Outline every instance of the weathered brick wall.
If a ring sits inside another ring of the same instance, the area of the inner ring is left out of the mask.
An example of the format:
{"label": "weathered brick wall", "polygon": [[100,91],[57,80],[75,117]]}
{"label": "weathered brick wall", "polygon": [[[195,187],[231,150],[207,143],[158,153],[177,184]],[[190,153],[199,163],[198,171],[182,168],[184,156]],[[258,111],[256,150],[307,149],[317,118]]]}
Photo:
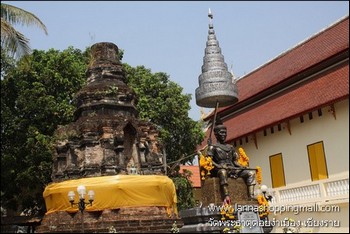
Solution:
{"label": "weathered brick wall", "polygon": [[174,216],[169,217],[164,207],[136,207],[134,208],[123,208],[119,209],[89,212],[84,211],[83,216],[81,212],[74,213],[70,213],[63,211],[56,212],[45,215],[40,226],[36,228],[36,232],[41,233],[69,233],[94,232],[107,233],[112,227],[119,233],[128,233],[132,232],[139,233],[153,233],[157,232],[162,233],[169,233],[175,220],[179,228],[183,225],[182,220]]}

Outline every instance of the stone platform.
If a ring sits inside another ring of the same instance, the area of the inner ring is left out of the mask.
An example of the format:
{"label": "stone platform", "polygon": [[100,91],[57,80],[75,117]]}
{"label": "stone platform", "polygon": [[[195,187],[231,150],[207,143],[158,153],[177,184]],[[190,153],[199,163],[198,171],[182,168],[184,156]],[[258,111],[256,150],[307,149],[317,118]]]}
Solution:
{"label": "stone platform", "polygon": [[[221,205],[224,199],[221,195],[220,187],[219,178],[214,177],[212,178],[208,178],[204,180],[202,180],[202,206],[207,206],[213,203],[216,205]],[[229,178],[228,181],[228,188],[230,195],[232,204],[233,203],[239,203],[243,202],[248,201],[248,192],[247,187],[243,179],[241,178],[233,179],[235,178]]]}
{"label": "stone platform", "polygon": [[36,233],[80,233],[84,232],[91,233],[91,232],[98,233],[108,233],[113,229],[118,233],[169,233],[175,220],[177,225],[179,228],[184,224],[178,217],[169,217],[165,207],[129,207],[131,208],[126,208],[89,212],[84,211],[82,216],[82,212],[70,213],[63,211],[53,212],[44,216],[40,226],[35,229]]}

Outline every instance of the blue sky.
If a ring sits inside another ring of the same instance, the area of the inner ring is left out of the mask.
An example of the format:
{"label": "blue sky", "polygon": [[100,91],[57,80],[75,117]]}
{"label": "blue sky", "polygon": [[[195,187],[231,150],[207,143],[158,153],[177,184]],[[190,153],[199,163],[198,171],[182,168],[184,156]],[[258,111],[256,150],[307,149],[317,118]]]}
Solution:
{"label": "blue sky", "polygon": [[[261,1],[141,1],[13,1],[1,1],[31,12],[40,18],[47,27],[48,35],[44,34],[41,30],[33,26],[29,27],[14,26],[30,39],[31,49],[47,50],[51,48],[62,50],[72,46],[83,50],[87,47],[99,42],[112,42],[125,51],[123,61],[133,66],[142,65],[154,72],[164,72],[168,74],[171,80],[183,87],[183,93],[192,94],[191,109],[188,116],[197,121],[200,117],[200,107],[195,104],[195,90],[198,86],[198,77],[201,73],[201,69],[208,32],[208,11],[210,7],[214,16],[213,23],[217,38],[228,67],[233,67],[233,71],[236,77],[241,77],[334,23],[340,19],[349,15],[349,1],[343,1]],[[204,109],[208,112],[212,109]]]}

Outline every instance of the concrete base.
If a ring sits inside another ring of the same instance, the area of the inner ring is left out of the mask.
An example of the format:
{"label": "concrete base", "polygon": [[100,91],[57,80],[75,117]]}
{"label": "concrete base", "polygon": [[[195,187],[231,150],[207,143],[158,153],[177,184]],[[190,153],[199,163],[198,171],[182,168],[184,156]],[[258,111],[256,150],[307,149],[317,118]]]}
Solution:
{"label": "concrete base", "polygon": [[193,208],[181,211],[179,213],[185,225],[181,228],[180,229],[180,233],[219,233],[223,230],[221,226],[216,226],[210,225],[210,220],[220,220],[222,216],[221,215],[217,210],[210,209],[207,207],[195,207],[197,208]]}

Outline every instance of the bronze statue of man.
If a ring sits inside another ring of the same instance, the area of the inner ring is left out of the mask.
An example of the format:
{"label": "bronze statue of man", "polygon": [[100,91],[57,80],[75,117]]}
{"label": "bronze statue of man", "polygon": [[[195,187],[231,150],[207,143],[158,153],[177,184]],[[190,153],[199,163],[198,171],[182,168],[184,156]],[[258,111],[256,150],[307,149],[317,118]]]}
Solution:
{"label": "bronze statue of man", "polygon": [[238,163],[239,156],[235,149],[232,145],[225,143],[227,135],[227,128],[219,120],[214,128],[214,133],[218,143],[210,144],[207,152],[207,156],[210,156],[212,159],[214,167],[213,171],[213,175],[218,177],[220,182],[221,192],[224,199],[224,203],[230,203],[230,198],[228,188],[228,177],[238,178],[239,177],[243,178],[247,186],[249,199],[251,200],[255,200],[254,195],[254,187],[256,183],[255,170],[248,169]]}

